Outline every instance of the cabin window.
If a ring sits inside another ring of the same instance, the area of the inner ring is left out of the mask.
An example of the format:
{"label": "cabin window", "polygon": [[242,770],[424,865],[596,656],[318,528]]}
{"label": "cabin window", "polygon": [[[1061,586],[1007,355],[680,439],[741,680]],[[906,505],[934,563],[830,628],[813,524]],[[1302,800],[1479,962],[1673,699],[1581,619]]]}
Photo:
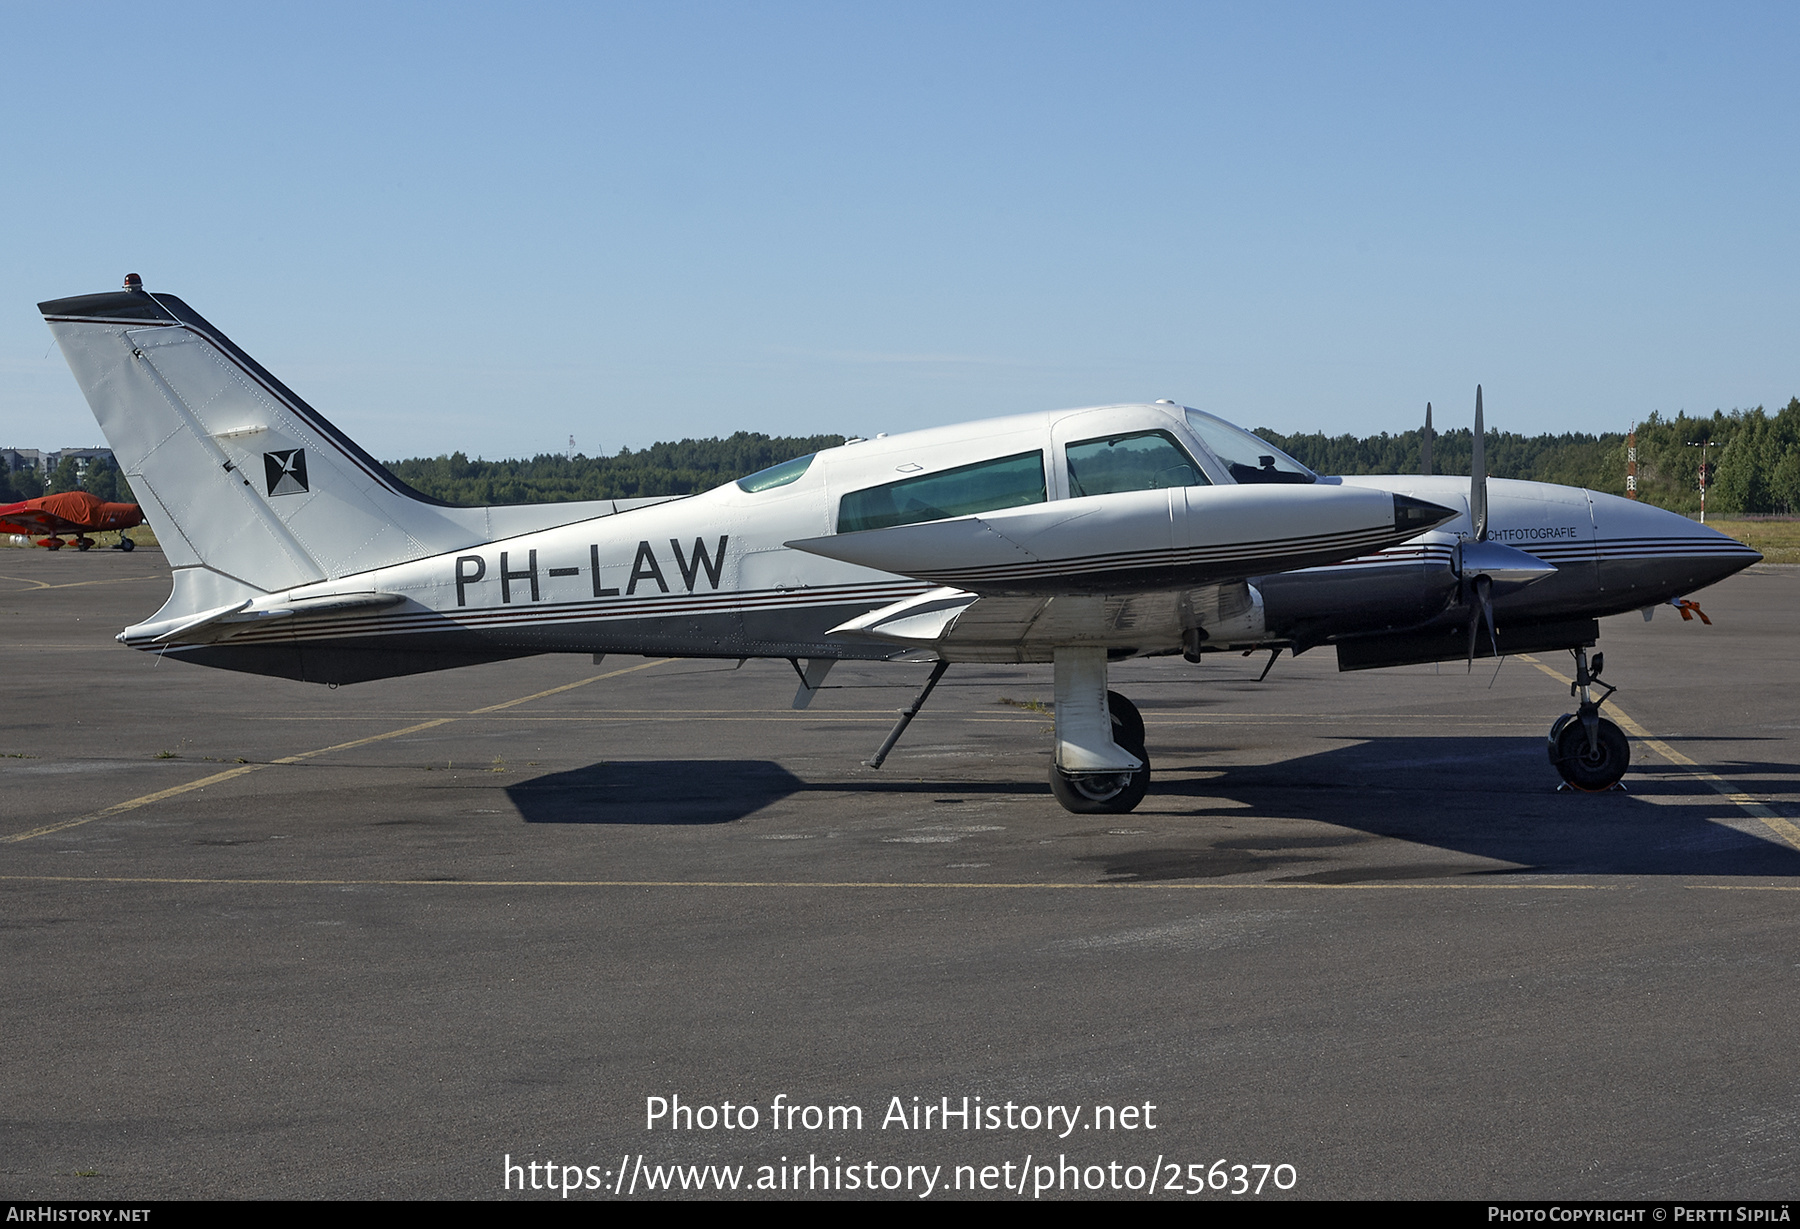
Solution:
{"label": "cabin window", "polygon": [[1211,484],[1196,464],[1170,433],[1163,431],[1146,431],[1071,443],[1066,448],[1070,495],[1076,497]]}
{"label": "cabin window", "polygon": [[754,473],[738,480],[736,485],[747,493],[755,493],[793,483],[806,472],[816,454],[807,454],[800,457]]}
{"label": "cabin window", "polygon": [[844,533],[931,521],[1046,501],[1046,488],[1042,452],[1035,451],[913,477],[846,494],[840,504],[837,532]]}
{"label": "cabin window", "polygon": [[1240,484],[1269,483],[1309,484],[1316,481],[1316,475],[1306,467],[1257,436],[1204,412],[1188,409],[1185,414],[1188,423],[1206,447],[1225,465],[1235,482]]}

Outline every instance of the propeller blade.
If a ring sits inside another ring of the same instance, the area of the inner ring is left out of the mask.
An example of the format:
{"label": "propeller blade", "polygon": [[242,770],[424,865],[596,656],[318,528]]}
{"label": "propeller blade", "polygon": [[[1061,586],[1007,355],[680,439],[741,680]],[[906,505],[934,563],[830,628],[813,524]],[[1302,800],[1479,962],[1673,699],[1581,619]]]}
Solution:
{"label": "propeller blade", "polygon": [[1489,633],[1492,655],[1498,659],[1497,631],[1491,599],[1491,579],[1485,575],[1479,575],[1473,578],[1472,587],[1473,591],[1469,617],[1467,656],[1468,668],[1471,673],[1479,631],[1484,622]]}
{"label": "propeller blade", "polygon": [[1432,446],[1435,434],[1432,424],[1432,408],[1429,401],[1426,408],[1424,429],[1421,436],[1420,455],[1420,475],[1431,476],[1433,472],[1432,463]]}
{"label": "propeller blade", "polygon": [[1476,581],[1476,590],[1483,618],[1487,626],[1490,638],[1490,643],[1494,656],[1498,658],[1497,632],[1490,595],[1491,581],[1487,575],[1480,575]]}
{"label": "propeller blade", "polygon": [[1481,386],[1478,384],[1472,446],[1470,512],[1475,541],[1486,541],[1488,534],[1487,480],[1485,458],[1485,437]]}

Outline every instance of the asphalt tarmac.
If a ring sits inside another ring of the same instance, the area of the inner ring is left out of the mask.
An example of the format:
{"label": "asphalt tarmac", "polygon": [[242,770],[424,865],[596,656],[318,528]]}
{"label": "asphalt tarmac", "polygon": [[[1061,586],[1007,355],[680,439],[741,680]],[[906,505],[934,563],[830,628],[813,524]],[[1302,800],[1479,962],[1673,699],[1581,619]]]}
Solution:
{"label": "asphalt tarmac", "polygon": [[1149,799],[1129,817],[1072,817],[1047,791],[1049,669],[954,667],[881,771],[862,767],[927,667],[840,666],[809,710],[794,712],[788,664],[549,657],[334,689],[187,666],[121,648],[112,635],[156,611],[169,587],[159,552],[0,550],[5,705],[0,755],[0,1196],[10,1199],[491,1197],[604,1199],[735,1194],[834,1196],[1255,1198],[1259,1197],[1781,1198],[1797,1189],[1800,1078],[1789,1049],[1800,1008],[1800,637],[1800,568],[1763,566],[1696,596],[1715,623],[1608,619],[1601,642],[1634,746],[1626,793],[1559,794],[1543,734],[1568,701],[1566,658],[1339,674],[1329,649],[1281,661],[1260,685],[1261,656],[1116,665],[1112,683],[1144,711],[1154,775]]}

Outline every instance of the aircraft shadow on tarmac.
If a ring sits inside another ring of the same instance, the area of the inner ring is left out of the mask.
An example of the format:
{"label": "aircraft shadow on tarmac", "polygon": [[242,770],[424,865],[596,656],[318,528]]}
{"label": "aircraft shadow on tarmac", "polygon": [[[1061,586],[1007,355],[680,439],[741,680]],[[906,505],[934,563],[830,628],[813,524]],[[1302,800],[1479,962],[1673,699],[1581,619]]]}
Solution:
{"label": "aircraft shadow on tarmac", "polygon": [[776,762],[761,760],[687,760],[683,761],[609,761],[539,777],[507,788],[507,795],[527,823],[662,825],[722,824],[734,822],[806,788],[806,784]]}
{"label": "aircraft shadow on tarmac", "polygon": [[[1184,820],[1181,846],[1143,849],[1088,860],[1110,878],[1148,881],[1275,873],[1282,881],[1320,883],[1494,877],[1526,873],[1800,877],[1800,854],[1685,769],[1654,762],[1642,748],[1624,793],[1558,793],[1541,738],[1381,737],[1276,763],[1218,769],[1215,750],[1199,764],[1176,748],[1150,753],[1158,774],[1151,797],[1164,809],[1193,799],[1198,813],[1230,822],[1214,837]],[[1038,781],[944,782],[846,777],[809,783],[770,760],[604,761],[510,786],[506,793],[527,823],[634,825],[716,825],[736,822],[797,793],[1045,796],[1049,790]],[[1736,761],[1707,766],[1744,790],[1766,774],[1775,789],[1791,788],[1792,767],[1782,764]],[[1463,859],[1359,857],[1354,847],[1383,838],[1440,849]],[[1333,826],[1334,832],[1296,832],[1281,823],[1265,833],[1245,835],[1259,821],[1307,820]],[[1132,827],[1155,832],[1157,815],[1130,817]],[[1466,856],[1492,860],[1501,866],[1471,865]]]}
{"label": "aircraft shadow on tarmac", "polygon": [[631,825],[709,825],[735,822],[788,797],[800,793],[900,795],[1001,795],[1042,794],[1048,802],[1049,790],[1042,782],[920,782],[892,776],[870,780],[803,781],[776,762],[764,760],[605,761],[566,772],[544,775],[508,788],[505,792],[526,822]]}
{"label": "aircraft shadow on tarmac", "polygon": [[[1519,873],[1800,877],[1800,854],[1686,769],[1653,761],[1641,746],[1624,790],[1595,794],[1558,791],[1542,738],[1379,738],[1305,757],[1183,780],[1174,754],[1158,762],[1169,770],[1153,787],[1163,799],[1203,798],[1209,810],[1225,799],[1240,804],[1226,815],[1237,832],[1259,817],[1316,821],[1351,831],[1235,836],[1181,849],[1146,850],[1093,860],[1110,876],[1136,880],[1203,878],[1274,871],[1283,881],[1319,883],[1497,877]],[[1354,847],[1383,837],[1508,864],[1497,868],[1429,858],[1374,866],[1355,856]],[[1728,780],[1734,789],[1752,791],[1764,773],[1775,790],[1792,789],[1791,765],[1736,761],[1702,767]]]}

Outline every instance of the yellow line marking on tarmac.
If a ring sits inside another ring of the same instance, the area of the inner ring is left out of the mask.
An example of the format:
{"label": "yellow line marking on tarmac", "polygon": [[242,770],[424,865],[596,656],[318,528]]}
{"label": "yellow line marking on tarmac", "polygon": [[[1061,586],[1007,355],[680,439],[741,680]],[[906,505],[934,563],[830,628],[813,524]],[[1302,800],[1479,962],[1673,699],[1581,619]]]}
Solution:
{"label": "yellow line marking on tarmac", "polygon": [[[814,720],[865,717],[891,723],[895,708],[810,710],[798,715],[783,709],[751,711],[740,709],[609,708],[602,714],[584,714],[577,710],[572,715],[530,714],[525,719],[548,721],[649,720],[680,721],[711,718],[758,721],[773,719]],[[1492,719],[1461,718],[1440,712],[1416,713],[1380,713],[1316,714],[1234,714],[1215,717],[1159,717],[1147,719],[1150,726],[1284,724],[1302,716],[1311,722],[1359,723],[1373,721],[1416,720],[1442,725],[1494,726]],[[1053,712],[1017,713],[971,711],[967,713],[941,713],[938,719],[992,722],[1031,722],[1052,718]],[[331,712],[307,714],[244,714],[242,721],[292,722],[313,721],[343,722],[343,715]],[[419,716],[434,711],[428,708],[363,714],[363,718]],[[1539,729],[1537,722],[1519,720],[1498,723],[1510,727]],[[452,717],[467,715],[460,710],[451,710]],[[91,648],[87,645],[70,645],[69,648]],[[38,647],[21,643],[20,647]]]}
{"label": "yellow line marking on tarmac", "polygon": [[509,701],[476,709],[457,716],[437,718],[398,729],[272,760],[266,763],[248,764],[220,772],[186,784],[154,792],[104,808],[96,812],[0,838],[0,843],[18,842],[107,818],[186,793],[198,790],[277,765],[293,765],[324,755],[404,736],[471,717],[480,716],[661,664],[674,659],[658,659],[635,666],[597,675]]}
{"label": "yellow line marking on tarmac", "polygon": [[[516,719],[535,722],[606,723],[766,722],[892,724],[894,709],[866,711],[856,710],[794,714],[780,711],[730,714],[710,711],[665,710],[659,713],[639,713],[628,710],[598,715],[522,714]],[[1192,727],[1287,725],[1291,722],[1256,718],[1178,719],[1161,718],[1145,722],[1150,729],[1172,729]],[[1434,727],[1493,729],[1497,728],[1540,729],[1539,723],[1521,721],[1463,720],[1434,716],[1429,718]],[[947,713],[938,715],[938,722],[953,721],[986,724],[1044,724],[1052,719],[1052,713],[1030,718]],[[1350,719],[1319,718],[1314,724],[1333,722],[1348,724]],[[1393,721],[1392,715],[1380,715],[1379,720]]]}
{"label": "yellow line marking on tarmac", "polygon": [[535,700],[580,688],[595,682],[620,676],[677,660],[673,658],[665,658],[645,662],[636,666],[624,668],[555,687],[516,699],[472,710],[467,716],[475,716],[503,710]]}
{"label": "yellow line marking on tarmac", "polygon": [[[1607,708],[1615,721],[1628,733],[1671,763],[1688,770],[1688,774],[1701,781],[1745,812],[1761,822],[1778,837],[1792,847],[1800,850],[1800,827],[1776,813],[1772,808],[1736,788],[1729,782],[1654,736],[1613,702]],[[1520,659],[1565,685],[1572,686],[1575,681],[1529,655],[1519,654]]]}
{"label": "yellow line marking on tarmac", "polygon": [[157,579],[154,575],[106,578],[55,584],[30,578],[0,575],[0,580],[14,581],[32,586],[31,591],[116,583],[126,583]]}
{"label": "yellow line marking on tarmac", "polygon": [[331,879],[0,875],[0,882],[253,886],[393,886],[397,887],[608,888],[829,889],[1151,890],[1156,891],[1236,890],[1248,889],[1337,891],[1486,890],[1615,891],[1612,885],[1561,883],[1383,883],[1335,884],[1251,882],[1231,883],[1151,883],[819,881],[699,881]]}

